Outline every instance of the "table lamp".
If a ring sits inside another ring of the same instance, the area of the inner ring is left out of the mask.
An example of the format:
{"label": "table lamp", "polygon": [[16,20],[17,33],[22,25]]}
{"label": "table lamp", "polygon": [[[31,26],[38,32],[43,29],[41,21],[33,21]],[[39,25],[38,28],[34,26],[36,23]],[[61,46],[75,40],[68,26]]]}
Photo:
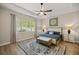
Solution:
{"label": "table lamp", "polygon": [[46,30],[46,26],[44,24],[42,31],[45,32]]}
{"label": "table lamp", "polygon": [[71,32],[72,26],[73,25],[68,25],[67,28],[68,28],[67,33],[68,31],[68,39],[69,41],[69,36]]}

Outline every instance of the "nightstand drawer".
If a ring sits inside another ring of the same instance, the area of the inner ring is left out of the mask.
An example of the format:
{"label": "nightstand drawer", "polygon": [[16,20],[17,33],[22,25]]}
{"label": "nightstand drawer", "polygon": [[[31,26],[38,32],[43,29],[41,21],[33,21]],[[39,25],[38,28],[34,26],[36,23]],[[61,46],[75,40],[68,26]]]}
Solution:
{"label": "nightstand drawer", "polygon": [[75,42],[74,38],[75,40],[75,36],[73,35],[69,35],[68,37],[68,34],[64,34],[63,37],[64,35],[64,41],[73,42]]}
{"label": "nightstand drawer", "polygon": [[68,41],[68,35],[63,35],[64,39],[64,41]]}
{"label": "nightstand drawer", "polygon": [[69,41],[71,42],[75,42],[75,37],[72,35],[69,36]]}

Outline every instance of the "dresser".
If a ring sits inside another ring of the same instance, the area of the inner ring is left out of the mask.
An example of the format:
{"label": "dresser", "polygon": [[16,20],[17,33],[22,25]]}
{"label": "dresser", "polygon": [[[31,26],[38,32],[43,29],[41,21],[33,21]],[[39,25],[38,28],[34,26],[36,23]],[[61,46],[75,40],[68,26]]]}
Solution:
{"label": "dresser", "polygon": [[71,34],[70,33],[68,37],[68,34],[65,34],[63,35],[64,41],[73,42],[75,42],[75,36]]}

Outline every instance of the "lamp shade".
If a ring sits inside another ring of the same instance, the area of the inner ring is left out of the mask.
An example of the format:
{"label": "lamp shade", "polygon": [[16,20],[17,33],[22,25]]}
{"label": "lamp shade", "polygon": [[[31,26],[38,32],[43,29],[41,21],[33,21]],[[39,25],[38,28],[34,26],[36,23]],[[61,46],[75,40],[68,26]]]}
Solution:
{"label": "lamp shade", "polygon": [[67,25],[68,30],[69,29],[72,29],[72,25],[70,24],[71,25]]}

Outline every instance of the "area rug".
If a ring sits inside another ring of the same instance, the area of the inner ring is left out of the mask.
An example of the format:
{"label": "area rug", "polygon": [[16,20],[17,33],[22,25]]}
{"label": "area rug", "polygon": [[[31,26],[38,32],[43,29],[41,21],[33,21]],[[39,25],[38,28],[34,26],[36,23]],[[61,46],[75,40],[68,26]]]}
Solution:
{"label": "area rug", "polygon": [[32,40],[34,41],[31,41],[27,43],[26,41],[22,42],[19,42],[18,44],[19,46],[26,54],[31,55],[58,55],[56,54],[61,55],[65,53],[63,51],[65,50],[61,48],[63,48],[63,47],[52,45],[51,48],[48,47],[44,45],[37,43],[36,40]]}

